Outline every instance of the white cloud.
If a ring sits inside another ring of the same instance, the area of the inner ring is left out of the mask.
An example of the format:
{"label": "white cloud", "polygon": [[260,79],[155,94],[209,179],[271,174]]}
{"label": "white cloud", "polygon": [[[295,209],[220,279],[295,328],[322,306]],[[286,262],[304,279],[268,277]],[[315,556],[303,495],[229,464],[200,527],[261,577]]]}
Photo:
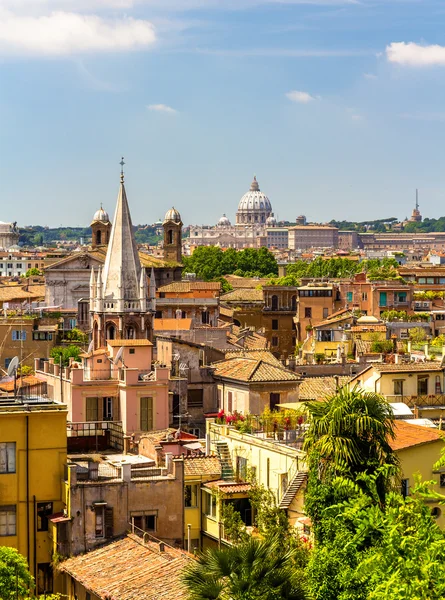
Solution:
{"label": "white cloud", "polygon": [[311,102],[317,99],[319,99],[319,97],[315,97],[306,92],[294,90],[287,93],[286,92],[286,97],[293,102],[298,103],[306,104]]}
{"label": "white cloud", "polygon": [[392,42],[386,49],[386,57],[389,62],[396,63],[401,65],[417,67],[432,66],[445,66],[445,47],[438,45],[427,45],[423,46],[412,42],[407,43],[403,42]]}
{"label": "white cloud", "polygon": [[130,18],[106,19],[92,15],[84,15],[67,12],[54,12],[44,16],[24,16],[5,11],[0,11],[0,54],[19,54],[56,56],[91,52],[122,51],[136,50],[153,45],[156,39],[153,25],[148,21]]}
{"label": "white cloud", "polygon": [[164,104],[154,104],[152,105],[148,105],[147,108],[152,111],[167,113],[172,114],[176,114],[177,112],[178,111],[169,106]]}
{"label": "white cloud", "polygon": [[361,115],[357,114],[353,114],[352,116],[351,114],[351,119],[355,122],[363,121],[364,119],[365,118]]}
{"label": "white cloud", "polygon": [[364,78],[368,79],[373,80],[377,79],[377,75],[370,73],[364,73]]}

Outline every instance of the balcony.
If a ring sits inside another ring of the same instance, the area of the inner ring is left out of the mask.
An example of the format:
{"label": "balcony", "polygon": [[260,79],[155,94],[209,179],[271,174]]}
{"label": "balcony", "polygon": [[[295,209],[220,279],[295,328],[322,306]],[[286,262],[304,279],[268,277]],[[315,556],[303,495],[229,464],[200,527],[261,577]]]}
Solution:
{"label": "balcony", "polygon": [[429,395],[418,395],[414,396],[394,395],[389,396],[384,395],[388,402],[393,403],[403,403],[411,408],[420,407],[445,407],[445,394],[431,394]]}

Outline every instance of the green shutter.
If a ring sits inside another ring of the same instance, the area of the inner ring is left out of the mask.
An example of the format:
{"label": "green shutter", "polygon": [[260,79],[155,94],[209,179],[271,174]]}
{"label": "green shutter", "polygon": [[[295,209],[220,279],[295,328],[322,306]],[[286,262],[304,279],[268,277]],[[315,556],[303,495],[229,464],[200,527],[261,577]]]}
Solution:
{"label": "green shutter", "polygon": [[98,421],[98,398],[96,397],[87,397],[86,400],[86,421]]}
{"label": "green shutter", "polygon": [[141,431],[148,431],[153,429],[153,397],[144,397],[140,399],[140,427]]}

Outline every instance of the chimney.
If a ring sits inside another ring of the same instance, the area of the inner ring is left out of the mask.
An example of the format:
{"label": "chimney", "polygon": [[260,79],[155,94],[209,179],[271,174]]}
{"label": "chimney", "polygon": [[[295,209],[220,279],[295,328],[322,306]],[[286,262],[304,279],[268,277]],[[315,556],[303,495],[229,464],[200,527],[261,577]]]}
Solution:
{"label": "chimney", "polygon": [[159,550],[162,554],[165,550],[165,546],[164,542],[159,542]]}
{"label": "chimney", "polygon": [[122,481],[128,483],[132,482],[131,481],[131,463],[126,463],[122,462],[121,466],[122,468],[122,472],[121,470],[122,476]]}

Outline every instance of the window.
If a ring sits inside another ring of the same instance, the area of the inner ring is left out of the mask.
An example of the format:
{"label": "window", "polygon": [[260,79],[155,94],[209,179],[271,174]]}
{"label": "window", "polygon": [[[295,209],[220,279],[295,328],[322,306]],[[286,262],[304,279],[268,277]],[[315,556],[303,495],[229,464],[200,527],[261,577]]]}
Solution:
{"label": "window", "polygon": [[440,487],[445,487],[445,473],[440,473]]}
{"label": "window", "polygon": [[140,400],[140,427],[141,431],[148,431],[153,429],[153,397],[141,397]]}
{"label": "window", "polygon": [[346,293],[346,299],[348,303],[351,303],[353,300],[353,292],[351,291]]}
{"label": "window", "polygon": [[105,531],[104,506],[96,506],[95,509],[95,538],[101,538],[105,537]]}
{"label": "window", "polygon": [[297,309],[297,299],[295,295],[291,297],[291,310],[295,312]]}
{"label": "window", "polygon": [[316,333],[316,337],[317,341],[324,342],[328,342],[335,341],[334,338],[334,331],[332,330],[317,330]]}
{"label": "window", "polygon": [[401,492],[403,496],[403,497],[407,497],[409,494],[409,479],[402,479],[401,484]]}
{"label": "window", "polygon": [[279,324],[278,319],[272,319],[272,324],[271,326],[272,330],[277,330],[279,329],[278,322]]}
{"label": "window", "polygon": [[195,435],[198,439],[201,438],[201,433],[200,428],[191,428],[190,431],[191,434]]}
{"label": "window", "polygon": [[86,421],[98,421],[98,398],[94,397],[87,397],[86,400]]}
{"label": "window", "polygon": [[16,536],[16,505],[11,505],[9,506],[0,506],[0,536]]}
{"label": "window", "polygon": [[37,505],[37,531],[48,531],[48,517],[53,514],[53,503],[49,502],[45,503],[39,502]]}
{"label": "window", "polygon": [[277,295],[273,295],[271,298],[271,309],[274,310],[278,310],[278,297]]}
{"label": "window", "polygon": [[215,497],[209,492],[205,492],[205,494],[204,511],[207,516],[214,518],[216,517],[216,497]]}
{"label": "window", "polygon": [[155,314],[155,318],[158,319],[162,319],[163,317],[163,315],[162,310],[157,310]]}
{"label": "window", "polygon": [[428,376],[418,376],[417,389],[417,394],[420,395],[427,395],[428,393]]}
{"label": "window", "polygon": [[435,378],[435,394],[440,394],[442,393],[441,380],[440,376],[437,375]]}
{"label": "window", "polygon": [[270,410],[274,410],[279,403],[280,403],[280,394],[278,393],[270,393]]}
{"label": "window", "polygon": [[305,307],[305,318],[312,318],[312,308],[310,307]]}
{"label": "window", "polygon": [[236,478],[242,481],[246,481],[247,477],[247,459],[243,457],[237,456],[236,459]]}
{"label": "window", "polygon": [[111,397],[104,397],[103,400],[103,420],[108,421],[112,421],[113,419],[113,398]]}
{"label": "window", "polygon": [[130,348],[129,350],[129,354],[135,354],[135,348]]}
{"label": "window", "polygon": [[394,380],[394,395],[398,395],[403,396],[403,388],[404,380],[400,380]]}
{"label": "window", "polygon": [[184,506],[188,508],[191,507],[198,507],[198,486],[193,484],[194,485],[185,485],[184,496]]}
{"label": "window", "polygon": [[50,563],[39,563],[37,566],[37,592],[39,595],[42,594],[44,595],[53,592],[53,574],[52,569]]}
{"label": "window", "polygon": [[276,347],[279,345],[279,340],[278,336],[272,336],[271,341],[271,346]]}
{"label": "window", "polygon": [[8,368],[10,363],[12,359],[13,358],[9,357],[4,359],[5,369],[7,369]]}
{"label": "window", "polygon": [[12,333],[12,341],[26,341],[26,331],[24,330],[13,330]]}
{"label": "window", "polygon": [[0,474],[11,473],[16,473],[16,442],[4,442],[0,444]]}
{"label": "window", "polygon": [[188,390],[187,399],[187,406],[189,407],[202,408],[203,406],[203,389],[198,389],[194,390],[190,389]]}
{"label": "window", "polygon": [[147,532],[155,532],[157,523],[157,513],[144,513],[132,514],[131,518],[133,526],[138,529]]}
{"label": "window", "polygon": [[368,296],[367,292],[363,292],[362,295],[362,301],[367,301],[368,297]]}
{"label": "window", "polygon": [[229,413],[231,413],[233,408],[233,394],[230,390],[228,393],[228,405],[227,409]]}
{"label": "window", "polygon": [[324,309],[323,307],[323,319],[324,319],[328,318],[329,314],[329,309],[325,307]]}

